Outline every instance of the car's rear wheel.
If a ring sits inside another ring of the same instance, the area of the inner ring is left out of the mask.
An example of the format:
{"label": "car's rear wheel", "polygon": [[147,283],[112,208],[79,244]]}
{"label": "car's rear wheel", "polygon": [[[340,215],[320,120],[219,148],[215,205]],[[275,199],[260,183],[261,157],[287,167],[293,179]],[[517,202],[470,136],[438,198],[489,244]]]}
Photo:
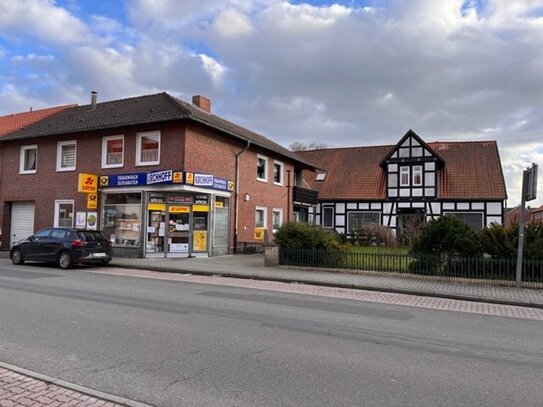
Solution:
{"label": "car's rear wheel", "polygon": [[58,262],[58,266],[62,269],[69,269],[73,267],[73,261],[71,256],[69,252],[65,251],[64,251],[59,254],[57,264]]}
{"label": "car's rear wheel", "polygon": [[99,264],[102,266],[107,266],[109,264],[110,260],[102,260]]}
{"label": "car's rear wheel", "polygon": [[17,265],[21,265],[24,264],[24,259],[22,251],[19,249],[15,249],[11,252],[11,256],[10,256],[13,263],[13,264]]}

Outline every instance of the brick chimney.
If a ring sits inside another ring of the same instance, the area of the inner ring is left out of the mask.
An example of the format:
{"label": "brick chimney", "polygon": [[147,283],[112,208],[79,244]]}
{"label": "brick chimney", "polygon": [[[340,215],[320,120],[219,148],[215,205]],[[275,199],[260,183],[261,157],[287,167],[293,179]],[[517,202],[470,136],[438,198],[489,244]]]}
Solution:
{"label": "brick chimney", "polygon": [[210,99],[200,95],[194,95],[192,99],[192,103],[200,108],[205,111],[209,113],[211,112],[211,103]]}

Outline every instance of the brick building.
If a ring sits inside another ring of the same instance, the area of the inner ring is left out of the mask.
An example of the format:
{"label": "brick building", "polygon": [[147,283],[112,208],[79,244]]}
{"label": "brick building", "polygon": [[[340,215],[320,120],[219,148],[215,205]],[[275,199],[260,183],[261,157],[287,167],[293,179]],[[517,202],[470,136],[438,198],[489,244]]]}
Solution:
{"label": "brick building", "polygon": [[[194,96],[192,105],[164,93],[98,103],[94,92],[90,105],[68,108],[11,132],[0,139],[2,153],[0,185],[1,192],[0,211],[4,233],[10,244],[42,228],[50,226],[70,226],[102,229],[115,246],[115,255],[135,257],[206,255],[217,255],[232,252],[237,242],[253,240],[256,226],[271,230],[301,211],[312,212],[316,199],[315,192],[295,185],[303,170],[315,170],[312,163],[266,138],[212,114],[210,101],[202,96]],[[99,190],[93,193],[94,182]]]}

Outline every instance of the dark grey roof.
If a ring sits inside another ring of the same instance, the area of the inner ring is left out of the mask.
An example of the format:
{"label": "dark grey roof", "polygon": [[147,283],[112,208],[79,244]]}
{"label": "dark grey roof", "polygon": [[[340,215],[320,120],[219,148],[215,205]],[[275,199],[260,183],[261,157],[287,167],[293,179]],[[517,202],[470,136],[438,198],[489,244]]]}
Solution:
{"label": "dark grey roof", "polygon": [[164,91],[163,93],[156,94],[98,103],[93,110],[90,105],[79,106],[67,109],[45,119],[27,126],[0,138],[0,142],[4,141],[83,132],[170,121],[188,119],[213,128],[243,141],[249,141],[254,145],[271,151],[300,163],[311,169],[315,168],[314,164],[295,153],[261,135],[260,135],[201,109],[196,106],[173,97]]}

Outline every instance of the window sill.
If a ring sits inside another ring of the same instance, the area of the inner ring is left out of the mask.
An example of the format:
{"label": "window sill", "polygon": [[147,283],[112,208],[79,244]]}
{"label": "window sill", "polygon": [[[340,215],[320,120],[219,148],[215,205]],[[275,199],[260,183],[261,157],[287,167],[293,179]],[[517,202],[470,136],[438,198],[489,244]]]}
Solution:
{"label": "window sill", "polygon": [[153,166],[160,165],[160,162],[140,162],[136,163],[136,166]]}
{"label": "window sill", "polygon": [[38,172],[35,170],[33,171],[25,171],[21,172],[20,170],[19,174],[22,175],[28,175],[35,174]]}
{"label": "window sill", "polygon": [[267,179],[257,178],[255,179],[259,182],[268,183]]}
{"label": "window sill", "polygon": [[76,168],[75,167],[72,167],[68,168],[58,168],[57,167],[56,172],[71,172],[76,171]]}
{"label": "window sill", "polygon": [[120,164],[117,164],[103,165],[100,167],[103,169],[116,168],[120,168],[124,167],[124,163]]}

